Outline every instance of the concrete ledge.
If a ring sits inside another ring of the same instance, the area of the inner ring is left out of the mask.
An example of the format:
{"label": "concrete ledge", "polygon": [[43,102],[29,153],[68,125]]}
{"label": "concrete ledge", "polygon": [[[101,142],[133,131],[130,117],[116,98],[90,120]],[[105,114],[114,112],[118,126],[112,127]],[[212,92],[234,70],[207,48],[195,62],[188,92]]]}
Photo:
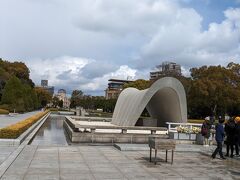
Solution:
{"label": "concrete ledge", "polygon": [[17,138],[15,139],[0,139],[0,146],[19,146],[32,131],[40,124],[42,120],[46,119],[50,114],[51,113],[48,113],[45,115],[39,120],[35,123],[23,133]]}
{"label": "concrete ledge", "polygon": [[[87,123],[78,123],[82,121],[78,120],[78,122],[75,118],[68,116],[67,115],[65,120],[72,128],[77,129],[81,128],[96,129],[116,129],[133,130],[141,130],[158,131],[167,131],[167,128],[165,127],[152,127],[134,126],[121,126],[115,125],[109,122],[108,121],[108,125],[100,125],[99,126],[97,122],[100,120],[96,121],[90,121],[88,125],[85,124]],[[103,121],[104,122],[106,123],[107,122]]]}
{"label": "concrete ledge", "polygon": [[[70,121],[66,119],[64,122],[63,126],[71,142],[76,143],[123,143],[147,143],[148,141],[148,137],[153,135],[148,134],[130,133],[109,133],[103,132],[99,133],[94,131],[90,132],[81,132],[77,131],[74,125],[72,125],[71,121]],[[168,135],[160,134],[154,134],[154,136],[156,136],[162,138],[168,138]]]}
{"label": "concrete ledge", "polygon": [[94,117],[80,116],[68,116],[68,117],[76,120],[77,121],[81,121],[79,120],[84,121],[96,121],[111,122],[112,120],[112,118],[100,117]]}

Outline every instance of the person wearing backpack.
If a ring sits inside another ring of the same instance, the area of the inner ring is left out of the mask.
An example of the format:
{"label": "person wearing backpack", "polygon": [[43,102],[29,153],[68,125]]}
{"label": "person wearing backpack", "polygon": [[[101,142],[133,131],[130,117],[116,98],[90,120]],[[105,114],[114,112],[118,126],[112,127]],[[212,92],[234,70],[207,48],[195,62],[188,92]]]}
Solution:
{"label": "person wearing backpack", "polygon": [[226,154],[225,156],[229,157],[229,150],[231,150],[231,154],[230,157],[233,158],[234,147],[235,143],[235,126],[236,128],[235,122],[233,118],[230,118],[225,125],[225,128],[224,128],[226,135],[226,142],[225,140],[226,148]]}
{"label": "person wearing backpack", "polygon": [[204,141],[203,145],[205,146],[209,146],[209,142],[210,132],[211,126],[210,121],[206,119],[203,123],[201,129],[201,133],[203,137],[204,135]]}
{"label": "person wearing backpack", "polygon": [[215,127],[216,132],[215,139],[217,143],[217,147],[213,153],[211,157],[214,159],[216,158],[217,153],[219,153],[221,159],[226,159],[223,155],[222,150],[222,146],[225,134],[224,135],[224,130],[223,126],[224,120],[220,119],[219,118],[219,122]]}

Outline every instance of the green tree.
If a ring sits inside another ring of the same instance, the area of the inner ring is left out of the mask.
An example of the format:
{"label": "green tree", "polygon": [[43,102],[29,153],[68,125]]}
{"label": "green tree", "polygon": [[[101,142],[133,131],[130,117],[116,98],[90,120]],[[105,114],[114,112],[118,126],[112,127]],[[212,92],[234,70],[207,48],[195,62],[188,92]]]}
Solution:
{"label": "green tree", "polygon": [[15,110],[19,112],[23,112],[25,111],[24,96],[24,88],[21,82],[17,77],[13,76],[7,81],[5,86],[3,90],[2,98],[1,102],[2,104],[6,104],[9,106],[9,110]]}
{"label": "green tree", "polygon": [[63,108],[63,100],[61,100],[58,102],[58,106],[61,108]]}
{"label": "green tree", "polygon": [[41,107],[45,107],[49,102],[50,104],[51,99],[52,101],[52,97],[51,95],[48,91],[41,87],[35,87],[34,89],[38,99],[39,104],[40,102]]}
{"label": "green tree", "polygon": [[198,118],[202,118],[209,115],[223,116],[227,113],[229,114],[235,112],[230,111],[230,107],[234,106],[240,102],[240,85],[239,76],[235,73],[233,69],[228,67],[227,68],[220,66],[203,66],[199,68],[192,68],[191,70],[192,82],[188,100],[189,114],[193,117]]}
{"label": "green tree", "polygon": [[80,105],[81,98],[82,100],[83,98],[83,92],[80,90],[73,90],[70,101],[70,106],[71,108],[75,108],[75,107]]}
{"label": "green tree", "polygon": [[4,106],[8,106],[8,108],[10,111],[23,112],[27,111],[31,111],[38,108],[40,106],[39,105],[36,94],[32,88],[27,84],[23,84],[17,77],[13,76],[6,82],[5,88],[4,86],[2,97],[1,104],[4,104]]}
{"label": "green tree", "polygon": [[56,96],[55,95],[52,99],[53,108],[54,106],[56,108],[58,106],[59,102],[59,98]]}
{"label": "green tree", "polygon": [[124,84],[124,89],[127,88],[131,87],[141,90],[149,88],[151,84],[151,82],[147,80],[139,79],[138,80],[128,83]]}

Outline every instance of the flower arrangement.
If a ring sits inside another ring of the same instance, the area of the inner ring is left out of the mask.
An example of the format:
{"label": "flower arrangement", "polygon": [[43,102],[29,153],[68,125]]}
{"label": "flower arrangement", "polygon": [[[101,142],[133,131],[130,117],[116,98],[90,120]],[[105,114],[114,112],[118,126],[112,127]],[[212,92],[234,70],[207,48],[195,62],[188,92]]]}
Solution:
{"label": "flower arrangement", "polygon": [[197,127],[193,127],[191,130],[190,128],[185,126],[186,127],[182,126],[178,126],[177,128],[177,132],[180,133],[192,133],[197,134],[201,132],[201,128]]}
{"label": "flower arrangement", "polygon": [[177,132],[180,133],[189,133],[190,131],[191,130],[187,127],[182,126],[178,126],[177,128]]}
{"label": "flower arrangement", "polygon": [[192,129],[192,133],[197,134],[201,132],[201,128],[197,127],[193,127]]}

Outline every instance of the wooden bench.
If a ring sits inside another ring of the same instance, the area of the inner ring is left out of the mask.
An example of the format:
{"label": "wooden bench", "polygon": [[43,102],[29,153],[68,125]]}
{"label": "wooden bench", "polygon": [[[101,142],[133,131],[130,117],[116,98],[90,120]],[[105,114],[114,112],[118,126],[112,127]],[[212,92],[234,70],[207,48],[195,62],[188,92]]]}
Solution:
{"label": "wooden bench", "polygon": [[152,160],[152,149],[156,150],[155,151],[155,159],[154,161],[156,165],[157,161],[157,150],[165,150],[166,152],[166,159],[165,159],[167,163],[168,155],[168,150],[171,150],[172,151],[172,155],[171,164],[173,164],[174,151],[176,146],[176,141],[172,139],[162,139],[158,137],[150,136],[149,139],[150,155],[150,163]]}

